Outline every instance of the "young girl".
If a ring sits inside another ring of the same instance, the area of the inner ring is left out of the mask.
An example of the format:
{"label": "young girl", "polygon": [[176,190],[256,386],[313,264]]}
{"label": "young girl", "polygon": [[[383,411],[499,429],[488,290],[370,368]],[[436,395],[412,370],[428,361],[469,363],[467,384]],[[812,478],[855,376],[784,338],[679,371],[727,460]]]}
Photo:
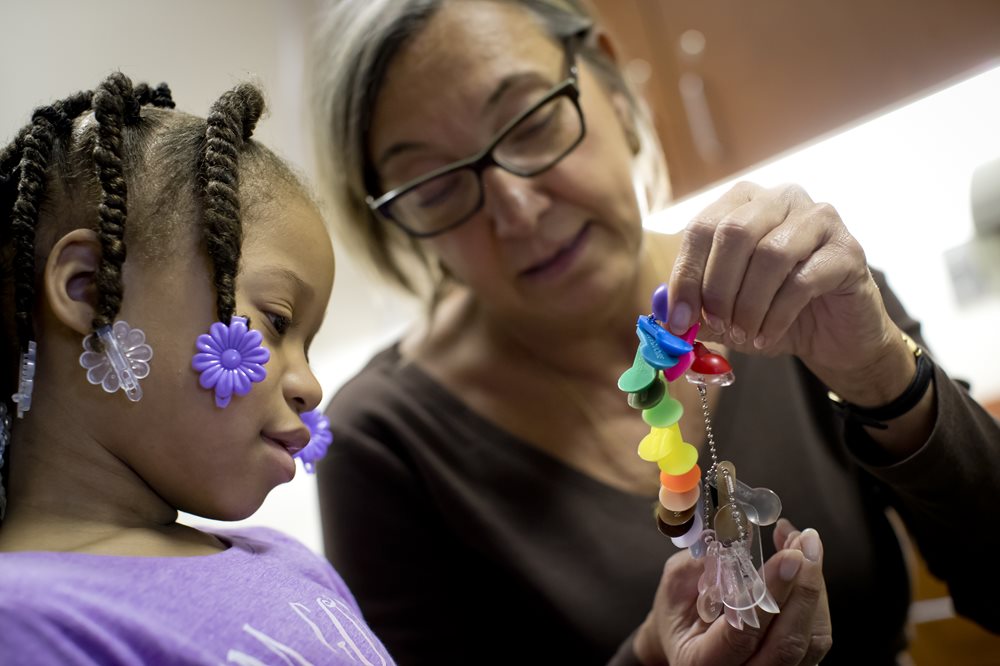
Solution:
{"label": "young girl", "polygon": [[217,100],[206,121],[174,110],[167,87],[136,86],[117,72],[96,88],[36,110],[30,123],[0,155],[0,265],[3,270],[0,439],[6,494],[0,508],[0,664],[129,664],[182,663],[292,664],[331,663],[389,664],[392,659],[366,626],[352,595],[332,567],[295,541],[269,529],[204,532],[177,523],[178,510],[222,520],[242,519],[256,510],[273,487],[294,477],[296,456],[310,466],[329,440],[313,415],[322,389],[308,366],[307,349],[322,320],[333,280],[333,251],[320,216],[296,177],[275,155],[249,138],[265,105],[253,86],[239,86]]}

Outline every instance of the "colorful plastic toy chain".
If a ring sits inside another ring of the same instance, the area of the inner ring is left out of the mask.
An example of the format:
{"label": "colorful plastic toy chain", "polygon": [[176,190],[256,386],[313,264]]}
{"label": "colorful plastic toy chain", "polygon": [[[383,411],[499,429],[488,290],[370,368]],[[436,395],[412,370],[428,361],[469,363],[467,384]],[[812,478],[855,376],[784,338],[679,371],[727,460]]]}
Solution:
{"label": "colorful plastic toy chain", "polygon": [[[659,286],[652,296],[652,314],[639,316],[636,329],[639,341],[633,365],[620,376],[617,387],[628,394],[628,405],[640,411],[651,432],[638,444],[639,457],[659,465],[661,486],[655,514],[657,528],[679,548],[690,548],[693,557],[705,559],[704,572],[699,582],[698,614],[710,624],[723,612],[731,626],[741,630],[744,624],[759,628],[756,606],[774,614],[780,611],[768,591],[762,573],[763,558],[758,527],[776,522],[782,506],[775,492],[765,488],[751,488],[737,479],[733,463],[718,460],[707,397],[707,386],[728,386],[736,380],[729,362],[694,339],[700,327],[697,323],[680,338],[665,329],[668,320],[666,284]],[[684,412],[681,403],[670,396],[668,384],[682,377],[698,387],[711,463],[704,477],[697,463],[699,450],[682,439],[678,423]]]}

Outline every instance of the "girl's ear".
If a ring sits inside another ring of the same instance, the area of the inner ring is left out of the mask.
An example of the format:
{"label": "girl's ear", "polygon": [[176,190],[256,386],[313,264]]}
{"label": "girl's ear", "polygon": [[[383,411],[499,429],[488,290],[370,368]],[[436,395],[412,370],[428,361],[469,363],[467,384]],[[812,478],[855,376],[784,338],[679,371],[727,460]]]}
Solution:
{"label": "girl's ear", "polygon": [[83,335],[90,333],[97,303],[96,275],[102,255],[100,243],[96,232],[88,229],[75,229],[59,239],[52,248],[47,259],[43,277],[45,294],[50,307],[56,318],[69,328]]}

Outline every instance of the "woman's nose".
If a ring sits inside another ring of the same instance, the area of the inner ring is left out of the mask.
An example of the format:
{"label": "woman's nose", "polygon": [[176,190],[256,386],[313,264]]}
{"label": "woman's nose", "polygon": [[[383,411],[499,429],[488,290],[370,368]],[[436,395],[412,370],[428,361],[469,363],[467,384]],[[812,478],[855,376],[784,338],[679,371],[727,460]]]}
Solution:
{"label": "woman's nose", "polygon": [[486,170],[482,175],[484,188],[484,206],[494,223],[495,231],[498,237],[509,238],[533,234],[536,228],[538,221],[550,204],[549,198],[538,189],[533,179],[521,177],[495,167]]}

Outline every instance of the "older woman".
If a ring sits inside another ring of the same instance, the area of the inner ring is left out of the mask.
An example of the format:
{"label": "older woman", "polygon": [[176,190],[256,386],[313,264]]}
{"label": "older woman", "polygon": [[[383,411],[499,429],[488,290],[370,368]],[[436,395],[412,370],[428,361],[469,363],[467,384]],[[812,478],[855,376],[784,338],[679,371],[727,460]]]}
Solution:
{"label": "older woman", "polygon": [[[693,635],[735,663],[750,657],[734,649],[776,649],[757,656],[767,663],[815,663],[830,646],[821,581],[792,592],[813,600],[779,614],[766,630],[741,634],[701,623],[692,608],[698,564],[673,559],[654,598],[665,560],[677,549],[652,526],[648,510],[659,489],[655,472],[633,452],[648,428],[622,398],[615,381],[635,353],[635,316],[648,310],[653,287],[669,276],[671,329],[678,335],[701,319],[702,337],[722,344],[738,378],[735,386],[708,394],[719,447],[738,464],[742,479],[777,490],[795,523],[818,528],[797,536],[781,523],[774,542],[799,542],[807,565],[823,564],[837,640],[829,660],[892,663],[905,644],[903,629],[909,597],[902,549],[885,512],[891,506],[902,516],[934,571],[948,579],[957,609],[998,630],[1000,621],[990,605],[1000,585],[979,568],[1000,545],[998,531],[980,522],[993,502],[980,489],[1000,487],[1000,428],[919,349],[918,327],[866,263],[864,253],[831,206],[814,203],[802,189],[739,185],[698,216],[679,237],[644,232],[640,205],[662,190],[655,140],[614,62],[611,47],[575,0],[365,0],[332,6],[318,49],[316,106],[324,173],[344,231],[388,279],[428,299],[425,324],[376,356],[334,399],[328,409],[338,442],[319,478],[328,553],[356,593],[368,620],[402,663],[600,663],[620,648],[645,662],[725,663],[723,657],[690,651]],[[700,447],[705,438],[698,393],[684,385],[674,392],[689,416],[680,421],[684,440]],[[847,407],[834,411],[826,390],[837,392]]]}

